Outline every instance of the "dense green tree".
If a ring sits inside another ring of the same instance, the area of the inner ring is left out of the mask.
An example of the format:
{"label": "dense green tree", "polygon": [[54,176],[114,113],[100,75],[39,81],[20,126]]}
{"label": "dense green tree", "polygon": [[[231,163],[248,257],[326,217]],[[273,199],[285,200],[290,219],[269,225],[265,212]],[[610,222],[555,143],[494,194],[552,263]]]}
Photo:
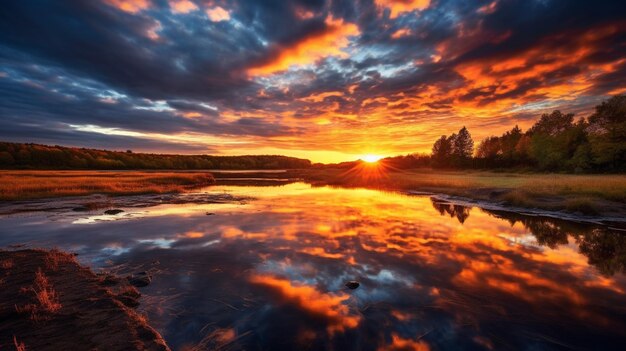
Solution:
{"label": "dense green tree", "polygon": [[595,163],[599,166],[609,168],[613,170],[626,169],[626,95],[615,96],[608,100],[597,106],[594,113],[589,118],[590,143]]}
{"label": "dense green tree", "polygon": [[519,160],[518,152],[516,151],[516,147],[518,143],[522,136],[522,131],[517,125],[512,129],[505,133],[500,137],[501,151],[502,158],[505,163],[509,164],[513,164]]}
{"label": "dense green tree", "polygon": [[457,157],[461,162],[465,162],[471,158],[473,154],[474,143],[470,133],[464,125],[459,131],[458,135],[453,138],[453,156]]}
{"label": "dense green tree", "polygon": [[462,130],[458,133],[446,138],[452,145],[452,151],[449,157],[439,151],[444,140],[439,139],[433,150],[433,164],[438,165],[466,167],[472,165],[478,167],[531,167],[539,170],[577,172],[602,171],[626,171],[626,96],[615,96],[597,106],[594,113],[588,119],[582,118],[575,120],[574,114],[557,111],[542,115],[539,119],[528,131],[524,132],[517,126],[499,136],[490,136],[482,140],[477,149],[475,158],[470,162],[458,152],[465,137],[466,130]]}
{"label": "dense green tree", "polygon": [[441,166],[447,165],[449,161],[452,154],[453,148],[452,141],[447,136],[443,135],[434,143],[432,150],[432,157],[435,164]]}
{"label": "dense green tree", "polygon": [[543,114],[539,120],[533,126],[529,131],[532,134],[540,134],[550,136],[555,136],[565,131],[571,127],[573,123],[574,114],[562,114],[559,110],[555,110],[550,114]]}
{"label": "dense green tree", "polygon": [[476,156],[482,158],[489,160],[490,162],[494,162],[502,153],[502,147],[500,142],[500,138],[495,136],[491,136],[484,139],[478,146]]}

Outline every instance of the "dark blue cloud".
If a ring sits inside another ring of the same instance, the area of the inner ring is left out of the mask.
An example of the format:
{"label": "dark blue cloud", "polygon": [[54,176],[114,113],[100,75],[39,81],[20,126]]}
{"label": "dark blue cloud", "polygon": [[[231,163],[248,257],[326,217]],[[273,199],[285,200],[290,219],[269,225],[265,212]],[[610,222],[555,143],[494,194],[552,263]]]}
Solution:
{"label": "dark blue cloud", "polygon": [[[626,56],[625,1],[574,2],[562,0],[509,0],[485,1],[435,0],[423,11],[405,12],[394,18],[371,0],[351,1],[297,0],[248,0],[196,2],[198,9],[185,14],[174,14],[166,0],[150,1],[151,7],[132,13],[119,10],[103,1],[38,0],[34,1],[7,1],[0,9],[0,95],[1,128],[5,130],[20,128],[25,141],[50,126],[90,125],[149,133],[190,133],[260,137],[304,134],[307,130],[282,121],[281,115],[288,111],[297,118],[310,118],[327,112],[330,104],[339,113],[360,114],[376,106],[364,104],[368,99],[383,96],[394,102],[398,93],[420,97],[427,88],[434,87],[442,91],[469,86],[454,99],[444,95],[422,101],[422,107],[450,112],[456,102],[476,102],[477,106],[488,105],[501,99],[543,99],[546,95],[531,95],[538,88],[562,83],[585,73],[588,65],[611,64]],[[358,25],[359,33],[345,49],[347,57],[328,57],[278,76],[283,80],[261,80],[247,74],[247,69],[277,59],[284,50],[329,31],[329,18]],[[592,51],[580,59],[560,66],[549,72],[517,82],[515,88],[502,93],[498,85],[475,89],[458,71],[459,66],[528,56],[529,60],[520,69],[531,70],[537,65],[554,63],[551,54],[527,56],[532,48],[551,49],[573,55],[585,44]],[[587,95],[599,96],[623,87],[624,64],[611,71],[595,75]],[[220,6],[229,11],[230,20],[214,22],[206,17],[207,6]],[[301,100],[308,96],[336,90],[345,94],[314,103]],[[611,33],[583,40],[597,29],[600,34],[608,26],[618,29]],[[406,101],[389,108],[406,116]],[[243,117],[225,119],[222,111],[234,111]],[[84,145],[93,137],[85,134]],[[272,116],[271,121],[255,117]]]}

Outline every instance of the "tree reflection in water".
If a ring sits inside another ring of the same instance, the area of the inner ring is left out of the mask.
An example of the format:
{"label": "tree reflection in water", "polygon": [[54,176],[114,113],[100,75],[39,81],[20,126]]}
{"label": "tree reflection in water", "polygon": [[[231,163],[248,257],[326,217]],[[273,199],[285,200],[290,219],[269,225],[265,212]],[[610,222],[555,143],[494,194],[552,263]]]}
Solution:
{"label": "tree reflection in water", "polygon": [[[480,209],[484,212],[507,221],[513,226],[519,222],[535,237],[538,244],[554,249],[559,245],[568,245],[570,237],[578,246],[579,252],[587,257],[589,264],[595,267],[602,275],[609,277],[617,273],[626,273],[626,232],[608,227],[562,220],[554,218],[524,215],[512,212]],[[470,215],[472,207],[464,206],[431,198],[432,206],[442,215],[448,215],[452,218],[457,218],[462,225]]]}
{"label": "tree reflection in water", "polygon": [[[626,277],[624,273],[624,236],[610,228],[494,211],[488,212],[448,203],[433,202],[427,197],[372,190],[319,187],[296,183],[279,187],[215,186],[206,191],[255,198],[244,203],[202,204],[172,204],[126,211],[135,213],[118,221],[83,218],[91,215],[74,212],[49,219],[48,214],[0,217],[0,246],[26,242],[32,246],[57,247],[79,253],[78,259],[89,265],[127,273],[150,270],[154,281],[142,290],[141,309],[174,350],[208,349],[237,350],[557,350],[569,348],[587,350],[621,350],[626,336],[626,320],[622,306],[626,298]],[[361,285],[353,291],[345,287],[346,281],[357,280]]]}

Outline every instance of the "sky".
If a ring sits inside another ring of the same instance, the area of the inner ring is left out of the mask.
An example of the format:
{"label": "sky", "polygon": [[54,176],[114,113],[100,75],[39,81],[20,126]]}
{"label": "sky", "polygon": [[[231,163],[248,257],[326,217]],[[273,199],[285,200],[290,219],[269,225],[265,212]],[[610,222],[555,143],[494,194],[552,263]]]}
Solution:
{"label": "sky", "polygon": [[163,153],[232,155],[245,154],[280,154],[311,159],[316,162],[337,162],[357,159],[368,154],[386,156],[430,151],[433,141],[466,125],[477,142],[488,135],[500,134],[517,124],[525,130],[542,114],[557,109],[586,117],[596,104],[610,96],[626,92],[626,1],[514,0],[360,0],[98,0],[82,1],[52,0],[8,0],[0,8],[0,140]]}

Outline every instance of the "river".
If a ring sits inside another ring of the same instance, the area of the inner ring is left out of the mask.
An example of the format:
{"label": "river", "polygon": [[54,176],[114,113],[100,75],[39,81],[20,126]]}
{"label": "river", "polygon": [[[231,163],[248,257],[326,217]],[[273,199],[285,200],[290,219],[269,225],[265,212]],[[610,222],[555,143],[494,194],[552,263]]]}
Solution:
{"label": "river", "polygon": [[[626,341],[626,234],[620,229],[488,211],[433,200],[429,197],[371,190],[315,187],[300,182],[279,186],[212,186],[198,192],[230,195],[239,200],[216,203],[167,203],[146,207],[123,207],[124,212],[110,217],[99,211],[52,211],[19,213],[0,216],[0,246],[54,247],[78,253],[81,262],[97,270],[111,270],[122,274],[148,270],[154,281],[142,290],[141,310],[174,350],[188,349],[259,350],[559,350],[563,349],[622,350]],[[351,280],[359,283],[359,287],[351,290],[344,285]]]}

